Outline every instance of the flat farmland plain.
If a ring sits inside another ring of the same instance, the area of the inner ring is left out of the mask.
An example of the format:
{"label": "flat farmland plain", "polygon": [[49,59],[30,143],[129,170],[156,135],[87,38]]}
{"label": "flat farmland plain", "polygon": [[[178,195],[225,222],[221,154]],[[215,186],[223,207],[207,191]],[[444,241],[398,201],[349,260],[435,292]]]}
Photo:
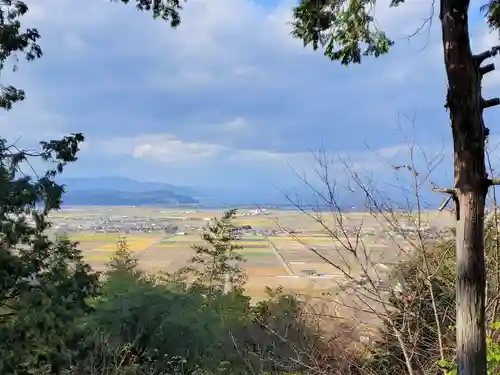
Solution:
{"label": "flat farmland plain", "polygon": [[[304,212],[272,210],[240,210],[234,224],[243,228],[243,234],[238,242],[242,247],[240,252],[245,261],[241,264],[248,276],[247,291],[256,298],[264,297],[265,286],[273,287],[282,286],[287,290],[314,296],[333,291],[340,282],[345,282],[344,272],[356,277],[364,266],[378,264],[390,264],[402,260],[405,255],[405,243],[402,239],[390,240],[388,226],[379,218],[361,213],[346,213],[341,226],[332,214],[325,214],[320,217],[308,217]],[[103,270],[110,257],[117,248],[116,243],[121,237],[126,239],[130,249],[136,255],[140,267],[147,271],[174,271],[186,265],[195,253],[192,245],[203,244],[201,234],[209,219],[221,216],[223,210],[192,210],[127,207],[90,207],[59,211],[51,217],[57,231],[69,234],[71,239],[78,241],[86,259],[95,270]],[[453,224],[453,217],[447,213],[426,212],[421,218],[427,227],[436,232]],[[411,223],[406,215],[400,214],[401,228],[411,231]]]}

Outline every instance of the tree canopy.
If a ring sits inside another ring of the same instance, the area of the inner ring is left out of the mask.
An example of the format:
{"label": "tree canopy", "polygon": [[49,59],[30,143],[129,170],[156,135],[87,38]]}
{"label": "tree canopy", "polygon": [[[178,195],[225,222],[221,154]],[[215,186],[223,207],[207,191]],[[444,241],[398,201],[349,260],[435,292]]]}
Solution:
{"label": "tree canopy", "polygon": [[[90,311],[89,298],[97,296],[99,287],[98,274],[92,271],[74,242],[65,237],[56,237],[47,231],[51,226],[48,216],[51,211],[60,209],[64,188],[54,180],[67,165],[76,161],[80,145],[85,140],[81,133],[75,133],[56,140],[43,141],[39,143],[39,150],[24,150],[0,137],[0,350],[2,354],[0,362],[0,374],[32,374],[46,370],[55,375],[68,366],[72,352],[82,352],[83,328],[77,321]],[[0,72],[9,67],[16,71],[21,60],[34,61],[42,56],[42,49],[39,43],[41,36],[36,28],[23,28],[21,20],[29,10],[24,0],[1,0],[0,5]],[[168,21],[173,28],[179,26],[181,5],[179,0],[136,0],[135,5],[141,11],[151,11],[153,17]],[[0,87],[0,109],[11,110],[14,104],[26,99],[24,90],[1,82]],[[30,161],[34,159],[42,160],[48,168],[43,172],[34,169]],[[128,0],[118,1],[127,4]]]}
{"label": "tree canopy", "polygon": [[[302,40],[305,46],[311,45],[313,49],[324,48],[324,55],[332,60],[339,61],[344,65],[361,63],[363,57],[372,56],[378,57],[389,52],[395,41],[378,27],[374,10],[377,5],[375,0],[345,0],[341,1],[325,0],[301,0],[299,5],[293,9],[293,36]],[[482,6],[481,10],[485,15],[488,24],[493,31],[500,28],[500,2],[495,0]],[[389,7],[404,6],[404,0],[391,0]],[[468,4],[468,0],[463,2]]]}
{"label": "tree canopy", "polygon": [[131,2],[136,4],[136,8],[141,11],[152,12],[153,18],[160,18],[166,21],[170,22],[170,26],[175,28],[180,25],[181,20],[180,13],[182,10],[182,0],[132,0],[134,1],[126,0],[110,0],[116,2],[120,2],[124,4],[128,4]]}

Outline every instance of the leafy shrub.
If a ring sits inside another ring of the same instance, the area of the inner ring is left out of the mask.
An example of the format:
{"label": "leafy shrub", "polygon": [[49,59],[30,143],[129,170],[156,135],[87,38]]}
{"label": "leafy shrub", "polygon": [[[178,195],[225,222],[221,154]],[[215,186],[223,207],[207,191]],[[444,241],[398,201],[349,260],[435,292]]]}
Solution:
{"label": "leafy shrub", "polygon": [[23,162],[27,162],[28,154],[8,145],[5,140],[0,139],[0,245],[0,374],[26,374],[41,373],[47,369],[53,374],[60,374],[68,364],[73,353],[79,352],[84,341],[78,319],[91,311],[87,299],[96,295],[98,288],[98,277],[84,261],[75,243],[64,237],[52,239],[46,233],[50,226],[48,215],[51,211],[60,207],[63,189],[54,179],[64,168],[66,164],[75,161],[79,145],[83,137],[77,134],[57,141],[41,142],[41,151],[37,154],[31,151],[30,156],[44,160],[52,164],[43,176],[36,179],[25,177],[21,168]]}
{"label": "leafy shrub", "polygon": [[[85,325],[93,347],[91,355],[79,364],[80,370],[88,373],[109,371],[120,368],[121,373],[157,374],[170,373],[194,374],[201,373],[231,373],[300,371],[305,369],[312,360],[311,355],[313,347],[319,348],[321,337],[309,329],[303,317],[303,305],[295,296],[283,293],[281,289],[274,291],[268,290],[270,298],[252,307],[249,298],[243,295],[240,287],[229,293],[218,287],[209,289],[199,280],[191,285],[168,278],[154,278],[136,271],[132,254],[128,250],[126,241],[122,240],[108,267],[107,278],[102,288],[100,298],[94,302],[94,312],[86,320]],[[218,255],[223,259],[223,252],[220,246]],[[210,280],[218,280],[215,276]]]}
{"label": "leafy shrub", "polygon": [[[107,278],[103,286],[101,296],[94,306],[95,310],[86,325],[89,332],[99,333],[94,337],[96,346],[101,346],[104,337],[111,344],[112,354],[102,349],[100,358],[92,360],[102,364],[109,363],[109,358],[119,359],[122,367],[125,362],[129,367],[133,363],[137,370],[158,373],[172,370],[173,358],[182,358],[182,371],[186,373],[201,369],[212,371],[220,370],[221,363],[229,361],[236,367],[243,362],[234,347],[230,333],[233,327],[243,326],[250,320],[250,310],[249,299],[238,292],[225,294],[219,289],[213,289],[211,295],[207,297],[207,290],[200,282],[192,285],[166,279],[156,279],[137,271],[135,261],[124,239],[118,242],[118,248],[108,265]],[[117,351],[122,353],[116,356]]]}
{"label": "leafy shrub", "polygon": [[[392,323],[386,322],[380,332],[381,337],[372,349],[368,360],[363,366],[374,373],[403,374],[408,372],[401,345],[394,333],[393,324],[401,328],[403,342],[411,356],[411,364],[415,374],[443,374],[443,366],[452,367],[447,360],[454,357],[456,344],[454,327],[456,314],[455,279],[455,244],[454,240],[439,240],[428,247],[425,254],[419,252],[406,262],[398,264],[391,279],[397,279],[403,289],[401,294],[395,293],[390,298],[390,304],[393,310],[389,317]],[[496,218],[493,214],[486,222],[485,237],[485,245],[487,268],[493,271],[498,265],[498,255]],[[488,285],[488,300],[495,301],[498,296],[498,280],[495,272],[489,272],[487,279]],[[498,312],[494,307],[487,310],[487,321],[496,321]],[[440,326],[441,335],[439,338],[433,302],[435,306]],[[496,347],[495,337],[489,339],[492,348]],[[438,342],[441,341],[443,357],[442,359]],[[434,302],[432,298],[430,287],[432,287]],[[426,263],[429,271],[424,271]]]}
{"label": "leafy shrub", "polygon": [[[490,332],[486,339],[487,345],[487,367],[488,375],[498,374],[500,370],[500,344],[498,341],[498,336],[500,328],[500,322],[495,322],[489,326]],[[439,365],[444,371],[445,375],[457,375],[458,371],[456,363],[454,361],[446,360],[439,361]]]}

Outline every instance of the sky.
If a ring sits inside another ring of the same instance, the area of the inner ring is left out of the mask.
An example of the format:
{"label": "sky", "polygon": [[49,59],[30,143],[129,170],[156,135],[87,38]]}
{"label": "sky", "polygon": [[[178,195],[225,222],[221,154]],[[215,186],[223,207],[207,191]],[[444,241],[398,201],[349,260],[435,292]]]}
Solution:
{"label": "sky", "polygon": [[[4,72],[2,83],[15,85],[26,90],[28,99],[0,117],[0,128],[7,139],[18,139],[24,145],[35,146],[39,140],[53,138],[72,132],[81,132],[87,137],[78,162],[66,170],[69,177],[125,176],[137,179],[203,187],[235,187],[290,186],[297,183],[297,174],[313,174],[317,165],[312,153],[322,149],[332,162],[334,172],[344,178],[339,158],[370,172],[378,179],[387,179],[392,173],[389,163],[409,164],[409,145],[416,144],[429,160],[441,154],[443,160],[434,173],[439,183],[452,183],[451,130],[444,106],[445,80],[438,15],[435,9],[432,24],[428,24],[414,37],[409,37],[433,11],[430,0],[411,0],[397,8],[389,8],[387,0],[379,1],[374,11],[377,23],[396,43],[390,53],[377,59],[368,57],[362,64],[345,67],[324,57],[321,51],[312,51],[290,35],[291,10],[296,2],[284,0],[189,0],[185,3],[180,27],[172,30],[167,23],[135,10],[134,6],[114,3],[104,0],[27,0],[30,10],[24,21],[24,26],[37,27],[42,37],[43,58],[32,63],[20,62],[17,72]],[[473,50],[479,52],[498,43],[498,35],[487,30],[479,10],[481,2],[471,1],[471,34]],[[500,72],[492,72],[484,80],[485,98],[500,94]],[[488,109],[484,119],[491,128],[493,146],[500,110]],[[419,153],[417,164],[425,169],[425,158]]]}

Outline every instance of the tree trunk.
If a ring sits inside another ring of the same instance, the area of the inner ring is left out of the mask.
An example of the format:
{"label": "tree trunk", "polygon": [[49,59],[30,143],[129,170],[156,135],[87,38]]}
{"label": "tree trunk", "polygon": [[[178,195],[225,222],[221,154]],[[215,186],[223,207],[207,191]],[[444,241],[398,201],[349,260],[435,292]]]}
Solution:
{"label": "tree trunk", "polygon": [[468,26],[468,16],[469,0],[441,0],[441,16],[444,57],[448,81],[447,105],[450,115],[454,148],[454,189],[457,214],[456,263],[457,278],[456,285],[457,309],[457,356],[458,374],[463,375],[486,375],[485,294],[484,227],[484,212],[488,183],[485,164],[485,130],[482,116],[481,99],[481,80],[478,63],[471,53]]}

